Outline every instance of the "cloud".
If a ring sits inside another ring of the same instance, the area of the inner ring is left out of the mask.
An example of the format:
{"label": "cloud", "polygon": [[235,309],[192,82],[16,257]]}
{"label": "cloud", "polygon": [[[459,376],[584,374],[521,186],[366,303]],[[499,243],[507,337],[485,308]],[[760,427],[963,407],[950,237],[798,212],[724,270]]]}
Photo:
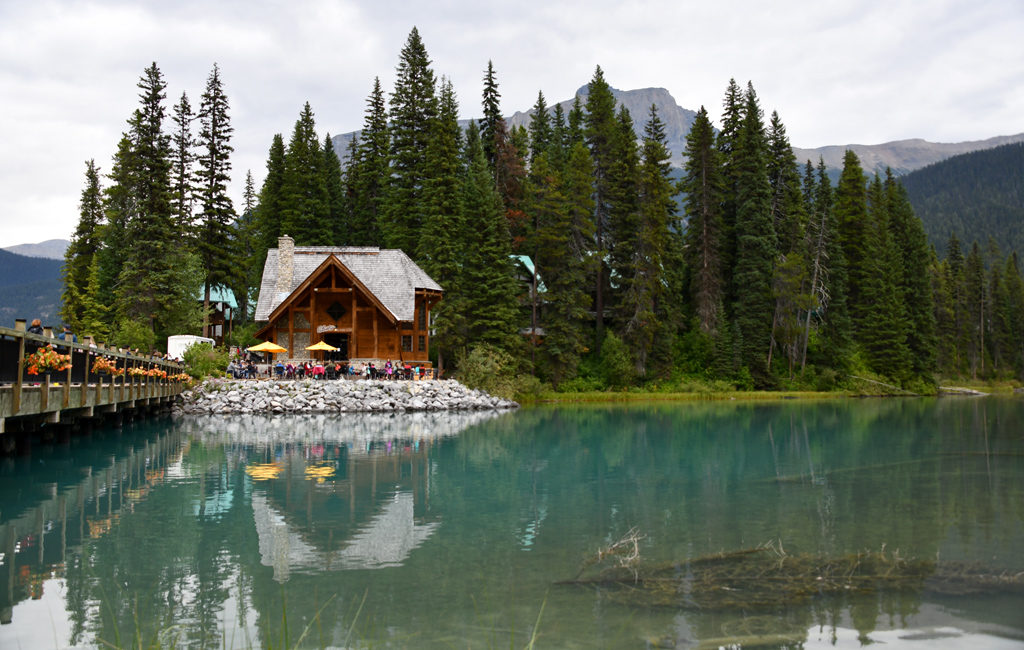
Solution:
{"label": "cloud", "polygon": [[479,117],[483,74],[489,59],[495,63],[505,113],[529,109],[541,90],[550,104],[570,97],[601,65],[610,84],[618,88],[666,87],[686,109],[706,106],[716,121],[729,78],[753,82],[767,114],[777,109],[795,146],[807,147],[911,138],[958,141],[1024,132],[1024,50],[1018,45],[1024,29],[1024,6],[1017,0],[868,0],[856,3],[754,2],[683,3],[671,0],[625,3],[609,0],[508,4],[458,0],[436,2],[300,0],[294,2],[185,0],[178,2],[40,0],[0,4],[0,137],[6,155],[0,161],[0,194],[6,198],[0,216],[0,247],[70,235],[78,218],[77,203],[84,181],[84,161],[93,158],[106,171],[126,122],[138,103],[136,84],[145,66],[157,61],[168,84],[168,109],[184,91],[196,108],[212,64],[218,63],[229,99],[235,146],[233,196],[238,205],[246,169],[261,183],[271,136],[280,132],[287,138],[304,102],[311,102],[320,132],[342,133],[360,128],[374,77],[390,92],[401,48],[414,24],[420,30],[436,73],[452,79],[463,117]]}

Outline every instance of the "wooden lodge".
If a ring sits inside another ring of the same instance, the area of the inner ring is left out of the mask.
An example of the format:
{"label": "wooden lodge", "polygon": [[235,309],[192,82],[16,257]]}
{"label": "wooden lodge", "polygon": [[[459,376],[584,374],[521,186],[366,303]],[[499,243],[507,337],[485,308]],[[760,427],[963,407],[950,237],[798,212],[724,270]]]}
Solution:
{"label": "wooden lodge", "polygon": [[[387,360],[423,365],[428,362],[430,339],[430,310],[442,297],[442,288],[401,250],[366,247],[315,247],[295,246],[291,237],[283,236],[278,239],[279,248],[268,250],[255,315],[256,322],[266,322],[256,333],[257,338],[275,343],[288,350],[276,356],[282,360],[321,358],[346,362],[372,362],[380,364]],[[321,341],[340,349],[321,356],[305,349]]]}

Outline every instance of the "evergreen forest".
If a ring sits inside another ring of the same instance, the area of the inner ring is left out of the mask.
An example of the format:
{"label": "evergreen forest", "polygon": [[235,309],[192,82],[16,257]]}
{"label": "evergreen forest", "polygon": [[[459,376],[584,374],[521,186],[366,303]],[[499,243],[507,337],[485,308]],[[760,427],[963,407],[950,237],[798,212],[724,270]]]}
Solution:
{"label": "evergreen forest", "polygon": [[1016,254],[974,244],[966,254],[955,236],[939,253],[930,246],[902,183],[892,173],[868,175],[848,150],[838,182],[831,181],[822,161],[797,161],[778,113],[766,116],[753,85],[727,82],[720,125],[702,107],[686,140],[685,168],[673,170],[657,108],[636,117],[617,104],[600,66],[568,112],[538,93],[528,126],[509,128],[502,116],[499,76],[491,61],[482,67],[481,118],[459,126],[460,105],[451,81],[433,69],[425,45],[414,27],[400,51],[391,94],[374,78],[361,130],[344,152],[334,151],[330,134],[318,134],[312,106],[304,104],[290,133],[272,135],[260,186],[248,170],[238,206],[227,196],[232,148],[228,98],[215,65],[196,110],[185,93],[168,109],[166,84],[155,62],[138,80],[139,98],[108,172],[87,161],[80,220],[64,262],[63,316],[77,331],[147,350],[172,334],[202,330],[212,286],[233,288],[243,314],[252,313],[267,251],[286,233],[299,245],[372,246],[402,249],[444,288],[445,295],[432,314],[432,353],[446,376],[513,376],[520,391],[546,386],[561,390],[700,385],[740,388],[834,389],[867,379],[916,391],[934,390],[937,375],[1019,379],[1024,375],[1024,283]]}

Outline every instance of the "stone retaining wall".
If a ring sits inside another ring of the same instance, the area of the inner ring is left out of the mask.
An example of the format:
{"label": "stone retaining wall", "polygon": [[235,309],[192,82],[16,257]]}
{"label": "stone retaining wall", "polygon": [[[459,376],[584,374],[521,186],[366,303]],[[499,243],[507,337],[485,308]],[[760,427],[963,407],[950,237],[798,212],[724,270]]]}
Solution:
{"label": "stone retaining wall", "polygon": [[518,407],[517,403],[467,388],[455,380],[396,381],[317,381],[308,380],[285,380],[209,380],[183,393],[175,408],[176,413],[236,413],[241,414],[371,412],[385,412],[508,409]]}

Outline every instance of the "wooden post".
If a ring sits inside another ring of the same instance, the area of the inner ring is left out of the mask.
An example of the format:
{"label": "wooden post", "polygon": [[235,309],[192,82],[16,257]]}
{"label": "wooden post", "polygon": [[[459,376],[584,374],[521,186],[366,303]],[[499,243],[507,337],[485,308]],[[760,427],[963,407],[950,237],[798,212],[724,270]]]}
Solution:
{"label": "wooden post", "polygon": [[48,407],[48,401],[50,386],[50,374],[45,374],[41,390],[42,390],[40,402],[40,411],[45,412]]}
{"label": "wooden post", "polygon": [[25,336],[19,336],[19,347],[17,373],[13,388],[12,403],[12,414],[17,414],[20,408],[22,392],[23,375],[25,364]]}
{"label": "wooden post", "polygon": [[378,343],[378,319],[379,315],[376,309],[373,312],[373,329],[374,351],[373,355],[376,360],[380,358]]}

